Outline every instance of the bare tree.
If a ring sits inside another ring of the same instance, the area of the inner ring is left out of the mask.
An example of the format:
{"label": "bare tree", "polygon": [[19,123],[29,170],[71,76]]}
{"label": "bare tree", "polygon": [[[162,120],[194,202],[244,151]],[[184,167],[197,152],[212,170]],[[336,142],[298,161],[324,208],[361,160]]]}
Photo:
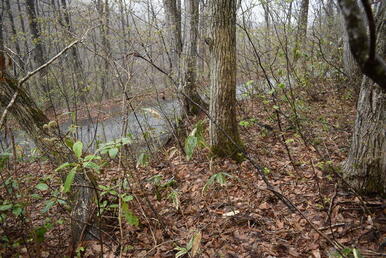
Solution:
{"label": "bare tree", "polygon": [[237,0],[214,0],[210,2],[211,16],[211,38],[207,39],[211,53],[210,58],[211,89],[210,114],[215,122],[210,122],[210,145],[213,154],[219,156],[229,156],[237,159],[237,148],[234,143],[240,144],[239,135],[236,118],[236,4]]}

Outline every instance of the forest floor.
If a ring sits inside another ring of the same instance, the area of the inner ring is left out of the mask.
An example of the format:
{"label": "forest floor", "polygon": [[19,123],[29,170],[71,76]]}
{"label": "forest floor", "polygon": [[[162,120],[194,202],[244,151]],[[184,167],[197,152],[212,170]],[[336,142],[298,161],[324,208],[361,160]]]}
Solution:
{"label": "forest floor", "polygon": [[[331,242],[335,241],[346,247],[357,248],[366,257],[385,255],[386,221],[385,201],[377,197],[360,197],[352,193],[339,178],[339,166],[346,156],[350,145],[351,132],[355,118],[355,104],[353,99],[337,92],[332,96],[322,96],[308,100],[302,112],[302,131],[300,135],[286,119],[282,121],[282,133],[272,118],[273,113],[272,103],[265,105],[261,99],[252,98],[239,104],[239,121],[245,121],[239,129],[247,151],[258,165],[262,167],[270,183],[292,202],[301,213],[292,211],[269,190],[249,160],[239,163],[226,159],[210,159],[208,149],[200,148],[189,162],[178,148],[176,143],[171,143],[152,158],[149,166],[136,168],[135,163],[111,161],[102,171],[100,184],[115,187],[122,178],[130,178],[130,193],[134,198],[129,207],[139,218],[139,226],[130,226],[124,220],[121,225],[106,215],[102,221],[103,241],[84,241],[85,257],[97,257],[103,251],[105,257],[163,257],[175,257],[179,246],[181,251],[188,246],[190,255],[196,253],[198,257],[316,257],[339,256]],[[25,256],[35,250],[43,257],[62,257],[69,247],[69,216],[67,211],[59,205],[53,207],[43,215],[40,211],[51,196],[51,190],[60,188],[60,180],[49,164],[42,162],[20,163],[13,172],[13,177],[21,179],[20,188],[29,193],[27,214],[31,221],[27,223],[13,221],[12,227],[3,226],[1,230],[13,230],[15,238],[24,238],[28,242],[28,236],[22,236],[26,225],[42,226],[49,223],[54,225],[46,230],[44,241],[28,250],[22,245],[0,251],[3,256],[18,252]],[[34,199],[30,196],[37,190],[34,186],[46,178],[50,188],[42,191],[43,198]],[[258,123],[269,125],[273,130],[262,127]],[[201,116],[193,119],[193,123],[205,118]],[[109,212],[111,218],[118,213]],[[284,115],[291,113],[283,108]],[[284,143],[288,146],[290,159]],[[115,200],[105,195],[109,201]]]}

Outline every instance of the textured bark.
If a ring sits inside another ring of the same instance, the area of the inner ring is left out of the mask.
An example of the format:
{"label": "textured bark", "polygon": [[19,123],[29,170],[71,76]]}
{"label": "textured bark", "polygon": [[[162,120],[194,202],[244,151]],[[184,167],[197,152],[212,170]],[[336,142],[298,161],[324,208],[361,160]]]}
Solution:
{"label": "textured bark", "polygon": [[302,43],[304,43],[307,35],[308,16],[309,4],[309,0],[302,0],[301,5],[300,12],[300,16],[298,24],[298,28],[296,36],[296,45],[298,48],[302,47]]}
{"label": "textured bark", "polygon": [[271,37],[270,33],[271,29],[270,20],[270,9],[269,2],[265,2],[267,3],[263,4],[264,13],[264,17],[266,25],[265,38],[265,45],[266,43],[265,49],[266,53],[267,51],[266,60],[267,65],[270,61],[271,57],[270,53],[271,47]]}
{"label": "textured bark", "polygon": [[[71,55],[73,59],[73,67],[76,78],[75,82],[77,86],[77,89],[76,96],[80,96],[80,99],[84,102],[86,102],[86,97],[83,91],[85,84],[84,71],[82,62],[80,56],[79,51],[77,46],[75,46],[70,49]],[[60,12],[62,13],[63,18],[62,25],[66,28],[67,32],[67,36],[72,40],[74,39],[74,31],[71,24],[71,19],[67,5],[67,4],[66,0],[61,0],[60,4],[61,4]]]}
{"label": "textured bark", "polygon": [[101,75],[100,80],[101,87],[102,91],[102,95],[103,95],[108,99],[110,95],[111,90],[107,89],[110,79],[110,75],[109,77],[110,71],[109,58],[111,58],[112,51],[109,39],[109,0],[97,0],[96,5],[97,10],[99,15],[100,23],[100,32],[102,44],[103,49],[102,50],[104,55],[103,60],[100,64]]}
{"label": "textured bark", "polygon": [[234,158],[238,157],[237,148],[233,142],[240,144],[240,140],[238,130],[236,118],[236,0],[214,0],[210,2],[211,14],[211,34],[212,38],[207,40],[208,42],[211,54],[210,60],[211,82],[211,91],[210,114],[215,123],[210,122],[210,145],[213,154],[219,156],[230,156]]}
{"label": "textured bark", "polygon": [[179,4],[180,2],[176,0],[163,0],[164,6],[167,25],[168,37],[169,52],[171,56],[171,62],[170,72],[173,72],[177,78],[177,82],[179,80],[180,62],[180,58],[182,51],[181,23],[181,12]]}
{"label": "textured bark", "polygon": [[208,74],[208,70],[206,69],[207,65],[207,46],[205,43],[204,39],[208,33],[208,13],[209,9],[207,5],[205,0],[200,0],[199,3],[199,9],[200,7],[199,14],[199,32],[198,51],[198,71],[199,79],[206,79],[210,77],[206,74]]}
{"label": "textured bark", "polygon": [[[5,0],[5,4],[7,11],[9,20],[10,20],[11,29],[12,33],[15,38],[15,43],[14,41],[16,52],[20,57],[21,55],[21,50],[17,36],[16,28],[12,11],[11,7],[10,2],[9,0]],[[21,64],[22,66],[22,63]]]}
{"label": "textured bark", "polygon": [[26,7],[28,16],[29,26],[31,33],[33,45],[35,46],[34,59],[36,63],[40,66],[40,65],[44,64],[44,50],[41,38],[41,34],[38,26],[35,5],[35,0],[26,0]]}
{"label": "textured bark", "polygon": [[196,78],[197,80],[197,45],[198,33],[199,11],[199,5],[198,1],[194,0],[185,0],[186,22],[186,32],[185,41],[184,52],[182,56],[182,89],[184,93],[183,100],[184,109],[188,115],[193,115],[198,114],[201,110],[196,104],[200,105],[203,108],[207,108],[207,106],[203,101],[197,91]]}
{"label": "textured bark", "polygon": [[[65,162],[75,162],[76,158],[71,150],[65,145],[64,141],[56,127],[46,128],[49,120],[25,91],[17,86],[18,82],[3,71],[0,80],[0,106],[5,109],[17,90],[18,96],[13,105],[9,108],[9,112],[33,141],[41,152],[52,162],[57,166]],[[95,198],[96,194],[94,184],[83,171],[79,171],[75,177],[70,196],[69,196],[72,207],[72,238],[74,247],[81,238],[91,238],[96,236],[95,229],[88,226],[92,221],[94,215],[95,205]],[[66,174],[62,174],[62,179],[66,179]]]}
{"label": "textured bark", "polygon": [[[0,13],[0,51],[4,51],[4,40],[3,27],[4,7],[4,1],[2,1],[2,6]],[[0,73],[4,72],[5,68],[5,59],[4,55],[0,53]]]}
{"label": "textured bark", "polygon": [[356,62],[353,55],[352,55],[350,47],[348,34],[346,30],[344,24],[344,20],[342,16],[343,37],[343,64],[344,72],[352,78],[356,78],[359,79],[358,76],[360,76],[360,71],[359,67]]}
{"label": "textured bark", "polygon": [[[20,0],[17,0],[18,14],[20,22],[21,28],[21,32],[22,30],[23,35],[27,35],[26,34],[25,24],[24,21],[22,13],[23,14],[21,7]],[[26,40],[22,40],[24,41],[24,48],[25,46],[24,52],[27,53],[29,52],[29,48]]]}
{"label": "textured bark", "polygon": [[[348,34],[350,47],[352,53],[355,59],[359,65],[362,72],[373,80],[386,92],[386,65],[385,58],[377,54],[374,55],[374,57],[370,57],[370,42],[363,16],[357,3],[356,0],[338,0],[341,11],[345,21],[345,26]],[[384,1],[380,2],[384,4]]]}
{"label": "textured bark", "polygon": [[385,195],[386,177],[386,131],[385,127],[386,123],[386,93],[377,85],[366,76],[362,83],[358,103],[358,109],[350,151],[347,159],[343,166],[344,170],[344,177],[359,191],[365,193],[377,193]]}
{"label": "textured bark", "polygon": [[[365,76],[362,83],[358,101],[357,114],[350,151],[347,159],[343,166],[344,172],[344,177],[359,191],[363,193],[377,193],[386,196],[386,111],[386,92],[369,78]],[[383,53],[383,58],[386,58],[385,48],[386,36],[385,23],[380,28],[378,49],[380,53]],[[378,17],[379,24],[382,24],[385,17],[385,9],[383,8]]]}

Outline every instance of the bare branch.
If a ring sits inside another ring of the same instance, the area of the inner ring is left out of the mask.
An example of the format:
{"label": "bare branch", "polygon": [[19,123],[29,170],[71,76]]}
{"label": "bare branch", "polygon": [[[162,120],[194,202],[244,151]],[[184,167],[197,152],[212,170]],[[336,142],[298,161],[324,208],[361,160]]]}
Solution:
{"label": "bare branch", "polygon": [[18,82],[18,87],[19,87],[24,83],[31,77],[48,66],[62,55],[68,50],[75,45],[81,41],[81,39],[77,39],[71,43],[56,55],[44,64],[39,67],[33,71],[28,73],[25,77],[21,78]]}

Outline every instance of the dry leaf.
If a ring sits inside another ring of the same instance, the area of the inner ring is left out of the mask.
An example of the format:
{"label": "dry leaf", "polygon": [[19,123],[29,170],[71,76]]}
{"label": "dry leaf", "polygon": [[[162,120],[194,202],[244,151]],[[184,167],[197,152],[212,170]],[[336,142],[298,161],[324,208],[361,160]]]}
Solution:
{"label": "dry leaf", "polygon": [[318,249],[314,250],[312,250],[312,254],[314,258],[321,258],[320,250]]}
{"label": "dry leaf", "polygon": [[193,257],[197,254],[200,248],[200,247],[202,236],[201,232],[199,231],[200,232],[196,232],[193,237],[193,240],[191,252]]}

